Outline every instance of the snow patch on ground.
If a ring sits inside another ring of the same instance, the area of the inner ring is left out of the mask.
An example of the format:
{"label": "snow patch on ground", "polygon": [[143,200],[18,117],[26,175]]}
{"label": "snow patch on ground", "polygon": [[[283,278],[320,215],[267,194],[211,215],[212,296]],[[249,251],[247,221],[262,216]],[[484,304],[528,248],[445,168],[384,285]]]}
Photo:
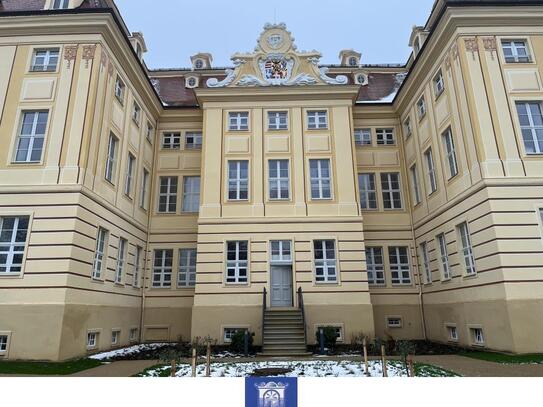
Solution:
{"label": "snow patch on ground", "polygon": [[110,359],[115,358],[128,356],[142,352],[155,350],[172,345],[168,343],[152,343],[150,344],[142,344],[136,345],[129,347],[105,352],[90,356],[89,359],[99,360],[101,361]]}

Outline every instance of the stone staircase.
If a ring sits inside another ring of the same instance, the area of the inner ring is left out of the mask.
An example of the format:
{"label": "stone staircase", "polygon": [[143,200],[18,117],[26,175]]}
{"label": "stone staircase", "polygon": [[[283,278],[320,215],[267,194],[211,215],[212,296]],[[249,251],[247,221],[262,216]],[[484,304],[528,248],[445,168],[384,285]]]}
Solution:
{"label": "stone staircase", "polygon": [[311,356],[307,351],[306,341],[302,311],[298,309],[287,310],[277,309],[271,309],[267,308],[264,313],[263,330],[263,356],[279,357],[306,356]]}

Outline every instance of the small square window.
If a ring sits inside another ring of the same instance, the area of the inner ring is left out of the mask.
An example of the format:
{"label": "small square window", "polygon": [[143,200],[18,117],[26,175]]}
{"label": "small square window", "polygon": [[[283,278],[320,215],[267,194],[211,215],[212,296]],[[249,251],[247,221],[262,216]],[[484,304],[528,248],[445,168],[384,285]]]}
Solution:
{"label": "small square window", "polygon": [[372,144],[372,133],[371,129],[356,129],[354,133],[355,143],[358,146],[371,146]]}
{"label": "small square window", "polygon": [[271,132],[271,130],[288,130],[288,112],[284,111],[280,111],[278,112],[268,112],[268,128]]}
{"label": "small square window", "polygon": [[9,339],[8,335],[0,335],[0,355],[6,353],[8,348],[8,343]]}
{"label": "small square window", "polygon": [[320,329],[328,328],[329,327],[334,329],[336,333],[336,336],[337,342],[343,342],[344,340],[343,329],[341,326],[329,325],[322,325],[317,327],[317,331],[321,332],[320,331]]}
{"label": "small square window", "polygon": [[470,328],[471,337],[473,345],[482,346],[485,344],[484,336],[482,328]]}
{"label": "small square window", "polygon": [[502,48],[504,55],[506,63],[528,63],[532,62],[528,46],[527,41],[522,39],[517,39],[515,40],[502,40]]}
{"label": "small square window", "polygon": [[387,327],[390,328],[402,328],[403,324],[402,318],[400,317],[387,317]]}
{"label": "small square window", "polygon": [[395,139],[394,133],[394,129],[390,128],[386,129],[377,129],[376,132],[377,145],[387,145],[392,146],[396,144]]}
{"label": "small square window", "polygon": [[164,133],[162,139],[162,149],[171,150],[179,150],[181,147],[181,134],[179,133]]}
{"label": "small square window", "polygon": [[89,332],[87,335],[87,348],[89,349],[93,349],[97,348],[98,344],[99,333],[97,332]]}
{"label": "small square window", "polygon": [[327,111],[307,111],[308,129],[311,130],[323,130],[328,129],[328,118]]}
{"label": "small square window", "polygon": [[55,72],[57,68],[59,60],[59,51],[58,47],[53,49],[36,49],[33,55],[31,69],[32,72]]}
{"label": "small square window", "polygon": [[115,346],[120,344],[120,333],[122,333],[118,330],[113,330],[112,333],[111,344]]}
{"label": "small square window", "polygon": [[239,332],[245,332],[249,330],[246,328],[224,328],[223,335],[223,339],[224,343],[231,343],[234,336]]}
{"label": "small square window", "polygon": [[459,338],[458,335],[458,331],[456,326],[447,326],[448,338],[449,341],[457,342]]}
{"label": "small square window", "polygon": [[202,148],[202,133],[200,132],[187,132],[185,138],[185,148],[189,150],[201,150]]}
{"label": "small square window", "polygon": [[229,112],[229,131],[249,131],[249,112]]}

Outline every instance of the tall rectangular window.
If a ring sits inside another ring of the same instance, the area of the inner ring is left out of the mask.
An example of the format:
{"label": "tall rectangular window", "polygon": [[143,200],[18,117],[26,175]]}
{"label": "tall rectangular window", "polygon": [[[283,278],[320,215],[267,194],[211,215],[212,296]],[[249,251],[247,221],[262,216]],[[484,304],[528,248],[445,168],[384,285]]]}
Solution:
{"label": "tall rectangular window", "polygon": [[119,240],[119,244],[117,261],[115,279],[115,284],[121,284],[123,276],[125,263],[126,263],[126,254],[128,243],[126,240],[121,238]]}
{"label": "tall rectangular window", "polygon": [[437,98],[444,92],[445,88],[445,84],[443,75],[441,69],[436,75],[433,80],[435,97]]}
{"label": "tall rectangular window", "polygon": [[268,130],[288,130],[288,111],[278,111],[276,112],[268,112]]}
{"label": "tall rectangular window", "polygon": [[226,284],[244,284],[248,283],[248,241],[232,241],[227,243],[227,267]]}
{"label": "tall rectangular window", "polygon": [[431,284],[432,282],[432,275],[429,254],[428,250],[428,246],[426,242],[422,242],[420,246],[420,250],[423,268],[424,268],[425,283],[427,284]]}
{"label": "tall rectangular window", "polygon": [[229,131],[249,131],[249,112],[229,112]]}
{"label": "tall rectangular window", "polygon": [[143,248],[138,246],[137,245],[134,257],[134,262],[133,283],[133,287],[139,288],[140,284],[140,277],[142,268],[143,252]]}
{"label": "tall rectangular window", "polygon": [[390,128],[386,129],[377,129],[376,132],[377,145],[394,145],[396,144],[395,140],[394,129]]}
{"label": "tall rectangular window", "polygon": [[59,59],[59,51],[58,47],[53,49],[37,49],[34,51],[31,68],[31,72],[55,72],[57,68]]}
{"label": "tall rectangular window", "polygon": [[108,146],[108,150],[107,154],[106,163],[105,179],[113,184],[115,174],[117,158],[118,139],[112,134],[110,134]]}
{"label": "tall rectangular window", "polygon": [[399,177],[400,177],[399,173],[382,173],[381,176],[381,180],[382,192],[383,196],[384,208],[393,210],[402,209],[401,187]]}
{"label": "tall rectangular window", "polygon": [[21,274],[29,224],[29,217],[2,217],[0,220],[0,276],[7,275],[16,275]]}
{"label": "tall rectangular window", "polygon": [[430,195],[436,191],[437,189],[437,185],[436,172],[433,157],[432,151],[433,150],[429,149],[424,153],[426,164],[427,175],[430,191]]}
{"label": "tall rectangular window", "polygon": [[166,177],[160,177],[159,205],[158,213],[176,213],[177,209],[178,177],[168,176]]}
{"label": "tall rectangular window", "polygon": [[196,277],[197,255],[197,249],[181,249],[179,252],[179,258],[178,283],[178,287],[194,287],[196,284]]}
{"label": "tall rectangular window", "polygon": [[141,114],[141,108],[138,103],[134,102],[132,114],[132,119],[136,125],[140,126]]}
{"label": "tall rectangular window", "polygon": [[426,113],[426,105],[424,96],[423,96],[418,100],[417,105],[417,109],[419,120],[420,120],[425,117]]}
{"label": "tall rectangular window", "polygon": [[269,160],[269,193],[270,199],[275,200],[287,200],[290,198],[289,175],[289,160]]}
{"label": "tall rectangular window", "polygon": [[418,176],[418,171],[416,165],[413,165],[410,169],[410,176],[412,189],[413,197],[413,202],[415,206],[419,204],[421,201],[421,197],[420,186]]}
{"label": "tall rectangular window", "polygon": [[531,62],[531,59],[526,40],[502,40],[502,47],[506,63],[527,63]]}
{"label": "tall rectangular window", "polygon": [[409,257],[409,247],[389,247],[389,258],[391,273],[391,278],[392,284],[397,285],[411,285],[411,271]]}
{"label": "tall rectangular window", "polygon": [[451,128],[449,128],[443,133],[442,137],[448,164],[450,178],[455,177],[458,173],[458,166],[457,161],[454,141],[452,133]]}
{"label": "tall rectangular window", "polygon": [[200,204],[200,177],[184,177],[183,198],[183,212],[188,213],[198,213]]}
{"label": "tall rectangular window", "polygon": [[29,111],[23,113],[21,129],[16,145],[15,163],[36,163],[41,161],[48,118],[48,111]]}
{"label": "tall rectangular window", "polygon": [[314,242],[315,277],[316,283],[335,283],[338,281],[337,270],[337,266],[335,246],[335,240],[318,240]]}
{"label": "tall rectangular window", "polygon": [[328,116],[327,111],[307,111],[308,129],[313,130],[328,129]]}
{"label": "tall rectangular window", "polygon": [[378,209],[377,197],[377,193],[375,181],[375,174],[370,173],[366,174],[359,174],[358,177],[360,196],[361,208],[365,210],[373,210]]}
{"label": "tall rectangular window", "polygon": [[162,139],[162,149],[171,150],[179,150],[181,147],[181,134],[179,133],[164,133]]}
{"label": "tall rectangular window", "polygon": [[443,280],[447,280],[451,279],[451,272],[448,255],[447,244],[445,234],[441,234],[437,237],[442,270],[442,274]]}
{"label": "tall rectangular window", "polygon": [[187,132],[185,138],[185,148],[189,150],[201,150],[202,148],[202,133],[200,132]]}
{"label": "tall rectangular window", "polygon": [[125,84],[119,77],[116,78],[115,87],[115,95],[118,100],[121,104],[124,104]]}
{"label": "tall rectangular window", "polygon": [[154,250],[154,261],[152,283],[153,288],[170,288],[171,286],[172,276],[173,250],[170,249],[166,250]]}
{"label": "tall rectangular window", "polygon": [[371,146],[372,144],[372,133],[371,129],[357,129],[354,131],[355,143],[358,146]]}
{"label": "tall rectangular window", "polygon": [[147,141],[151,144],[153,144],[154,136],[155,132],[152,124],[148,122],[147,124],[146,137]]}
{"label": "tall rectangular window", "polygon": [[149,171],[143,167],[141,184],[140,199],[140,208],[147,210],[147,201],[148,203],[147,197],[148,193]]}
{"label": "tall rectangular window", "polygon": [[370,285],[385,285],[385,275],[384,266],[383,249],[380,247],[370,247],[365,249],[366,257],[368,277],[368,281]]}
{"label": "tall rectangular window", "polygon": [[406,139],[410,137],[413,133],[412,125],[410,117],[407,117],[404,122],[404,127],[405,135]]}
{"label": "tall rectangular window", "polygon": [[125,194],[130,197],[132,196],[134,179],[134,172],[136,164],[136,158],[130,153],[129,152],[127,164],[127,168],[125,184]]}
{"label": "tall rectangular window", "polygon": [[468,224],[469,223],[465,222],[460,225],[457,228],[458,235],[461,243],[461,247],[466,273],[468,275],[475,275],[476,273],[475,261],[473,251],[469,230]]}
{"label": "tall rectangular window", "polygon": [[543,123],[542,106],[541,102],[516,102],[517,110],[521,128],[525,149],[527,154],[543,154]]}
{"label": "tall rectangular window", "polygon": [[92,279],[101,279],[104,266],[104,259],[106,258],[106,254],[108,231],[103,228],[99,228],[96,243],[95,253],[94,257]]}
{"label": "tall rectangular window", "polygon": [[331,199],[332,195],[331,190],[331,183],[330,160],[326,159],[312,159],[310,162],[311,193],[313,200],[320,200]]}
{"label": "tall rectangular window", "polygon": [[249,161],[228,161],[228,199],[232,201],[245,201],[249,199],[249,175],[248,171]]}

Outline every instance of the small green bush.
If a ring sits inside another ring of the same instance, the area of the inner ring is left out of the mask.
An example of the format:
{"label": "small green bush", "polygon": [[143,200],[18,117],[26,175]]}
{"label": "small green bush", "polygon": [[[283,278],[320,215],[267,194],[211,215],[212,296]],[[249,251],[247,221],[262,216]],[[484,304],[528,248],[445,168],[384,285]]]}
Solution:
{"label": "small green bush", "polygon": [[[245,331],[241,330],[236,332],[233,336],[231,341],[230,348],[233,353],[243,353],[245,349]],[[249,332],[249,336],[248,340],[249,344],[249,351],[251,351],[253,344],[254,338],[254,333]]]}
{"label": "small green bush", "polygon": [[[337,339],[337,337],[336,328],[332,327],[323,327],[324,335],[324,347],[328,349],[334,349],[336,345]],[[320,327],[316,332],[316,340],[320,348]]]}

